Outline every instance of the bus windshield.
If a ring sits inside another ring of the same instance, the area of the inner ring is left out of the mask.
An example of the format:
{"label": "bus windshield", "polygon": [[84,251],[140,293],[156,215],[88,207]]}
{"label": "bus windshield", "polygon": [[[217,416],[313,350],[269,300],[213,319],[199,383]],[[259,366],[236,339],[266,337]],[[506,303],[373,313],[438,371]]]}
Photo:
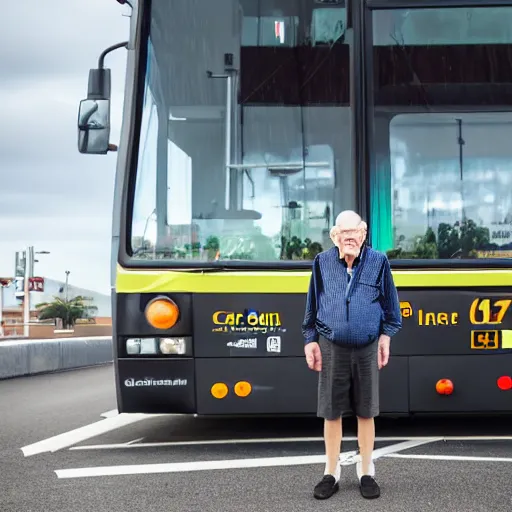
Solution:
{"label": "bus windshield", "polygon": [[258,0],[151,0],[145,81],[131,224],[131,251],[133,258],[201,261],[250,260],[254,261],[309,260],[331,244],[329,231],[338,210],[356,207],[355,176],[351,164],[349,72],[349,48],[346,39],[346,12],[344,1]]}

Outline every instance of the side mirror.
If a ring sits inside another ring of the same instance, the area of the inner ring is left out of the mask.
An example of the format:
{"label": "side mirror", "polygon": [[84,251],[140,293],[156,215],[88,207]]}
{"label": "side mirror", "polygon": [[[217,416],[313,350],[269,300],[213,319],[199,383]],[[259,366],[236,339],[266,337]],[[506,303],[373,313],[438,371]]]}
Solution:
{"label": "side mirror", "polygon": [[106,99],[85,99],[80,102],[78,117],[78,148],[80,153],[93,154],[105,154],[109,151],[110,123],[110,100]]}
{"label": "side mirror", "polygon": [[80,103],[78,117],[78,148],[80,153],[93,154],[105,154],[112,148],[109,144],[110,130],[110,106],[111,80],[110,69],[99,68],[90,70],[89,75],[87,99],[82,100]]}
{"label": "side mirror", "polygon": [[80,153],[93,154],[105,154],[109,151],[117,151],[117,146],[109,143],[110,131],[110,107],[111,85],[111,73],[110,69],[104,67],[104,60],[106,55],[119,48],[127,47],[128,42],[122,42],[109,47],[102,52],[98,61],[98,68],[90,70],[89,75],[87,99],[82,100],[79,107],[78,118],[78,149]]}

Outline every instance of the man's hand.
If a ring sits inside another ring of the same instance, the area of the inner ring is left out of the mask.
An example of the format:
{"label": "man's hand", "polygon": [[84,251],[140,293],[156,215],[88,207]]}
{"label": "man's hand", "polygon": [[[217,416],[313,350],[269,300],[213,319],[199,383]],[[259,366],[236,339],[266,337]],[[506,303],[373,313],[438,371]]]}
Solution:
{"label": "man's hand", "polygon": [[387,365],[389,359],[390,347],[390,337],[386,335],[382,334],[379,338],[378,343],[378,364],[379,370]]}
{"label": "man's hand", "polygon": [[322,360],[320,347],[317,342],[310,342],[305,345],[305,350],[306,360],[309,368],[318,372],[320,372],[322,367]]}

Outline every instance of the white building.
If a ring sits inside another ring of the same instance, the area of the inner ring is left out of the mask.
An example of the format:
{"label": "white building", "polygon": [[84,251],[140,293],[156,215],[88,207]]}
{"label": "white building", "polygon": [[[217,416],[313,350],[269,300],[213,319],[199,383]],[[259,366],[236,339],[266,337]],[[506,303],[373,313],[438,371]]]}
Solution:
{"label": "white building", "polygon": [[[98,310],[92,315],[96,317],[111,317],[111,297],[108,295],[68,284],[68,299],[78,296],[83,296],[91,299],[90,304],[96,306]],[[44,292],[30,292],[30,298],[31,310],[35,310],[35,304],[54,301],[54,297],[65,298],[65,290],[66,286],[65,282],[60,281],[48,278],[44,278]],[[15,291],[15,285],[13,281],[10,286],[3,288],[3,309],[14,308],[21,305],[21,299],[16,298]]]}

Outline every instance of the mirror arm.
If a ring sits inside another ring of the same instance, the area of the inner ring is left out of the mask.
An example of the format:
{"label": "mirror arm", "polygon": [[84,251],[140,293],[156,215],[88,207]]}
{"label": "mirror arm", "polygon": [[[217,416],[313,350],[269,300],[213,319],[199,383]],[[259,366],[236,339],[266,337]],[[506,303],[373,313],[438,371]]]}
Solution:
{"label": "mirror arm", "polygon": [[90,99],[110,99],[111,85],[111,74],[110,69],[104,69],[104,62],[106,55],[113,51],[123,47],[127,48],[129,42],[125,41],[106,48],[100,55],[98,62],[98,68],[90,70],[89,77],[88,93],[87,98]]}
{"label": "mirror arm", "polygon": [[98,69],[103,69],[104,67],[104,60],[107,54],[118,49],[123,47],[127,48],[128,44],[128,40],[120,43],[111,46],[105,49],[101,54],[98,61]]}

